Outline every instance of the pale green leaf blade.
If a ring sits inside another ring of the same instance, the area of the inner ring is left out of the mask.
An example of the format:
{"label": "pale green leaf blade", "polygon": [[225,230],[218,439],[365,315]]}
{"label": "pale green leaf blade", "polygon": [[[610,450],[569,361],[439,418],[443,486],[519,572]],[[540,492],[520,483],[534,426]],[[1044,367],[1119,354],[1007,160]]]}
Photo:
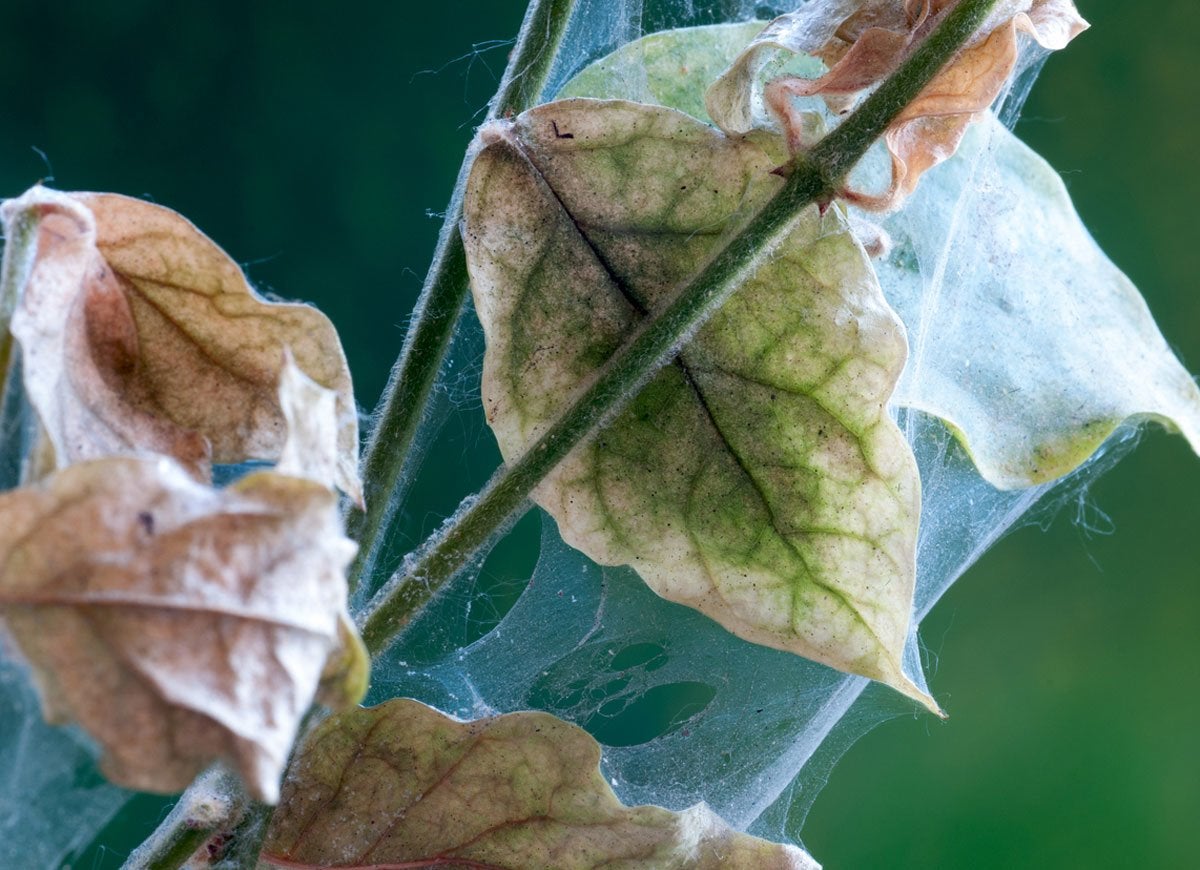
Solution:
{"label": "pale green leaf blade", "polygon": [[837,27],[849,14],[862,5],[862,0],[835,0],[827,3],[813,4],[774,19],[747,42],[720,76],[703,86],[708,88],[704,97],[707,112],[717,126],[729,134],[745,134],[760,128],[777,129],[778,125],[764,105],[762,87],[766,80],[784,72],[810,77],[824,71],[823,66],[810,56],[835,32]]}
{"label": "pale green leaf blade", "polygon": [[397,700],[376,707],[342,714],[322,723],[306,742],[288,776],[260,859],[264,867],[465,866],[503,870],[591,870],[601,868],[632,870],[718,870],[812,870],[819,865],[795,846],[770,843],[732,830],[702,804],[677,814],[654,806],[623,807],[599,773],[600,747],[584,730],[544,713],[516,713],[468,722],[457,721],[415,701]]}
{"label": "pale green leaf blade", "polygon": [[1137,289],[1103,253],[1080,222],[1059,174],[992,117],[969,132],[958,154],[927,177],[910,202],[884,224],[896,241],[892,254],[877,264],[881,282],[913,335],[921,335],[897,391],[896,401],[941,417],[959,431],[981,474],[999,488],[1018,488],[1054,480],[1077,468],[1126,420],[1153,419],[1178,430],[1200,452],[1200,390],[1167,345]]}
{"label": "pale green leaf blade", "polygon": [[557,99],[582,98],[619,99],[671,107],[703,121],[710,122],[704,100],[704,91],[729,65],[765,25],[760,20],[733,24],[721,24],[664,31],[650,34],[625,45],[581,70],[558,92]]}
{"label": "pale green leaf blade", "polygon": [[[564,539],[602,564],[631,564],[659,595],[699,609],[742,637],[885,682],[937,709],[900,669],[911,614],[920,483],[910,449],[884,409],[905,359],[904,331],[882,297],[869,262],[836,209],[821,217],[814,206],[799,217],[791,236],[669,366],[657,375],[615,421],[573,452],[536,491],[535,499],[556,517]],[[646,314],[663,304],[775,188],[774,160],[749,140],[728,137],[675,111],[630,103],[578,100],[548,104],[489,129],[467,186],[465,240],[476,303],[487,341],[483,389],[486,412],[507,461],[517,456],[567,407]]]}
{"label": "pale green leaf blade", "polygon": [[48,721],[80,723],[103,748],[102,770],[116,783],[143,790],[178,792],[214,760],[223,760],[240,773],[252,796],[272,803],[299,724],[324,677],[329,695],[345,699],[356,690],[354,669],[341,665],[354,638],[345,634],[345,569],[356,548],[341,533],[335,493],[313,482],[268,472],[255,473],[220,491],[196,483],[169,459],[116,458],[74,464],[31,486],[0,495],[0,615],[33,671]]}

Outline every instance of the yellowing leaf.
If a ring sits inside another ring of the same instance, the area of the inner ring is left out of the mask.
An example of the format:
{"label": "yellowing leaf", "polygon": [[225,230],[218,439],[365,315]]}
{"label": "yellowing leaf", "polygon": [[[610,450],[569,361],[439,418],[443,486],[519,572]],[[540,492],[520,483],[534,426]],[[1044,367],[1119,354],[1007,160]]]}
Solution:
{"label": "yellowing leaf", "polygon": [[[842,0],[831,3],[809,3],[771,22],[712,87],[706,98],[710,115],[725,132],[744,133],[764,123],[764,102],[781,123],[793,149],[807,145],[800,131],[804,121],[786,97],[823,95],[834,109],[846,111],[859,95],[875,86],[899,66],[955,5],[955,0]],[[1015,66],[1019,50],[1018,33],[1025,32],[1046,49],[1061,49],[1087,26],[1070,0],[1002,0],[976,35],[894,120],[884,137],[892,162],[892,178],[886,190],[876,196],[855,192],[850,197],[861,206],[882,210],[892,209],[915,189],[922,174],[954,153],[970,122],[978,120],[996,98]],[[829,65],[828,73],[812,79],[789,75],[775,79],[761,91],[762,74],[781,52],[817,55]]]}
{"label": "yellowing leaf", "polygon": [[260,859],[264,867],[469,867],[490,870],[595,870],[620,867],[629,870],[815,870],[819,866],[798,847],[770,843],[732,830],[702,804],[677,814],[654,806],[626,808],[618,801],[599,771],[600,747],[585,731],[544,713],[518,713],[462,723],[414,701],[398,700],[330,718],[313,732],[291,768]]}
{"label": "yellowing leaf", "polygon": [[[900,660],[911,616],[920,486],[913,456],[884,409],[907,353],[903,329],[884,301],[870,264],[836,208],[822,217],[814,206],[799,216],[787,241],[760,261],[753,276],[665,370],[656,375],[622,414],[574,451],[537,490],[533,497],[555,517],[565,540],[602,564],[631,564],[661,596],[698,608],[741,637],[886,682],[935,709],[934,702],[902,673]],[[464,237],[476,306],[487,338],[483,386],[485,410],[507,461],[519,456],[586,386],[649,311],[657,310],[767,198],[780,180],[769,173],[778,160],[744,138],[730,138],[675,111],[631,103],[578,100],[548,104],[489,128],[467,186]]]}
{"label": "yellowing leaf", "polygon": [[33,486],[0,495],[0,614],[33,669],[48,720],[80,722],[104,749],[103,769],[114,782],[140,790],[179,791],[216,758],[240,772],[252,796],[272,802],[299,723],[325,671],[325,696],[355,703],[354,650],[347,650],[344,570],[355,549],[341,534],[334,493],[312,482],[268,472],[253,474],[220,492],[196,483],[170,460],[121,458],[74,464]]}
{"label": "yellowing leaf", "polygon": [[357,501],[361,498],[357,470],[357,421],[348,370],[333,326],[318,310],[304,305],[267,303],[253,292],[235,262],[180,215],[159,206],[112,194],[64,194],[36,186],[19,198],[5,202],[1,212],[6,228],[36,220],[37,232],[25,234],[35,251],[7,249],[5,257],[33,259],[25,287],[21,287],[11,329],[21,345],[26,391],[55,452],[57,466],[117,454],[152,452],[174,456],[199,480],[208,479],[210,463],[278,458],[285,438],[285,423],[277,395],[286,348],[309,378],[337,394],[338,485]]}

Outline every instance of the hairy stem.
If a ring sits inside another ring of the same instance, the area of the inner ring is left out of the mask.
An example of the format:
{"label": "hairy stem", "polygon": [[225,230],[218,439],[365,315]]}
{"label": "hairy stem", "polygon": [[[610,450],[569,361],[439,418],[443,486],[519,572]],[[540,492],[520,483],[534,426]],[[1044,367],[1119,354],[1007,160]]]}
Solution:
{"label": "hairy stem", "polygon": [[814,203],[827,203],[842,187],[847,173],[888,126],[958,51],[983,22],[998,0],[962,0],[905,62],[856,111],[809,152],[797,156],[781,189],[735,239],[678,294],[670,306],[642,325],[608,363],[596,381],[549,430],[516,461],[500,471],[455,519],[426,541],[402,571],[397,573],[372,601],[361,621],[363,641],[374,656],[384,650],[442,586],[473,560],[527,508],[530,493],[560,461],[599,425],[615,416],[657,370],[674,358],[680,347],[785,240],[801,210]]}
{"label": "hairy stem", "polygon": [[[392,371],[363,460],[366,512],[353,511],[347,518],[348,532],[361,546],[348,578],[352,590],[364,574],[369,574],[376,555],[379,539],[390,523],[410,447],[455,327],[468,289],[465,255],[458,227],[462,214],[462,188],[474,154],[468,149],[421,295],[400,355]],[[489,107],[488,120],[517,113],[538,103],[547,82],[576,0],[531,0],[499,88]],[[214,829],[200,830],[184,811],[173,811],[125,866],[153,870],[177,870]],[[234,848],[257,850],[269,825],[272,808],[254,802],[233,837],[247,840]],[[188,806],[205,793],[207,773],[196,781],[181,798],[176,810]],[[244,796],[244,789],[236,781],[232,786],[238,796]]]}
{"label": "hairy stem", "polygon": [[[366,511],[353,510],[347,518],[347,532],[361,547],[347,577],[352,591],[372,570],[380,542],[394,516],[407,460],[430,393],[456,327],[468,289],[465,255],[458,225],[462,217],[462,189],[474,155],[474,149],[467,150],[431,264],[398,360],[392,370],[363,459]],[[540,101],[576,0],[531,0],[498,91],[490,105],[487,120],[519,113]]]}
{"label": "hairy stem", "polygon": [[181,866],[215,834],[236,824],[245,807],[245,799],[237,777],[220,768],[213,767],[198,777],[156,831],[127,860],[121,870],[172,870]]}

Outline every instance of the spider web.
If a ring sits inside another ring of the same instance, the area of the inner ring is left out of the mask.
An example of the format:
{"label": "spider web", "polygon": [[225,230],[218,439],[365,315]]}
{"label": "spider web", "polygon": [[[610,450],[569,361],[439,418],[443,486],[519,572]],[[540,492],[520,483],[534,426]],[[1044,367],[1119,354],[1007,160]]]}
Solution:
{"label": "spider web", "polygon": [[[912,706],[884,688],[784,653],[741,642],[702,615],[655,597],[630,570],[599,567],[562,542],[552,521],[534,510],[482,561],[439,596],[375,670],[371,702],[405,694],[465,718],[536,707],[587,727],[604,745],[604,773],[625,803],[656,803],[676,810],[704,800],[732,825],[772,839],[799,842],[804,817],[836,761],[861,735],[888,718],[912,712]],[[11,653],[0,648],[0,866],[56,866],[92,840],[133,794],[104,783],[95,768],[94,749],[79,731],[44,725],[26,675]],[[1088,465],[1057,485],[1003,493],[985,483],[943,425],[918,413],[897,413],[919,462],[924,494],[914,626],[967,567],[1008,530],[1071,500],[1133,442],[1132,430],[1122,430]],[[380,565],[390,569],[443,518],[453,514],[459,493],[477,490],[500,459],[485,427],[478,392],[482,332],[469,310],[459,327],[417,441],[422,470],[407,480],[399,519]],[[579,0],[547,88],[551,95],[584,65],[650,32],[675,27],[768,18],[795,4],[677,0]],[[1042,59],[1032,51],[995,111],[1011,127]],[[936,254],[918,263],[926,285],[922,307],[951,303],[950,281]],[[915,628],[905,651],[906,670],[923,684],[920,643]],[[2,422],[6,436],[20,428],[18,408],[8,407]],[[974,168],[981,188],[989,165],[985,148]],[[8,451],[4,485],[15,484],[14,451]],[[940,254],[964,239],[951,235]],[[909,334],[913,348],[921,348],[921,334]]]}

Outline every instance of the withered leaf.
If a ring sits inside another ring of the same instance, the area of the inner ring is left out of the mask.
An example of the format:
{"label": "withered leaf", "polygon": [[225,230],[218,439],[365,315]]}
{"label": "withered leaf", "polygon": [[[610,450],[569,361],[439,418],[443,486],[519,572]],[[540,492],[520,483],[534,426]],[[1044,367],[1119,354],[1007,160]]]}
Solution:
{"label": "withered leaf", "polygon": [[277,395],[286,348],[307,377],[336,393],[338,456],[337,484],[356,501],[362,497],[357,474],[357,420],[349,374],[335,330],[325,316],[308,305],[268,303],[255,294],[235,262],[184,218],[161,206],[114,194],[61,193],[38,186],[0,208],[6,228],[36,220],[36,232],[25,235],[34,252],[9,245],[5,257],[32,259],[25,286],[16,289],[18,300],[11,328],[21,346],[26,391],[54,450],[56,466],[112,455],[152,452],[176,457],[198,480],[208,480],[211,462],[234,463],[251,459],[276,460],[284,444],[286,425]]}
{"label": "withered leaf", "polygon": [[594,870],[617,867],[633,870],[718,870],[814,870],[819,866],[799,848],[764,841],[732,830],[702,804],[677,814],[654,806],[624,807],[599,773],[600,747],[584,730],[543,713],[518,713],[459,723],[415,701],[397,699],[377,707],[349,712],[324,721],[310,736],[290,770],[260,858],[263,867],[469,867],[490,870]]}
{"label": "withered leaf", "polygon": [[[884,300],[872,268],[838,208],[821,215],[815,205],[798,216],[788,238],[758,261],[732,299],[614,420],[571,453],[537,489],[533,498],[554,516],[565,540],[602,564],[631,564],[658,595],[699,609],[745,640],[783,649],[887,683],[936,710],[933,700],[902,672],[901,657],[911,618],[920,486],[911,450],[884,409],[907,355],[903,328]],[[539,107],[490,128],[467,185],[464,237],[476,306],[487,340],[483,380],[484,405],[506,461],[520,456],[585,387],[648,313],[660,309],[781,182],[769,171],[778,161],[748,138],[727,136],[673,110],[620,101],[568,100]]]}
{"label": "withered leaf", "polygon": [[33,670],[47,720],[79,722],[104,748],[103,769],[114,782],[142,790],[176,792],[215,759],[225,760],[242,775],[252,796],[272,802],[299,723],[325,673],[324,696],[352,704],[362,683],[346,631],[344,570],[355,548],[341,533],[334,492],[316,483],[271,472],[253,473],[223,491],[198,484],[170,459],[117,458],[73,464],[38,483],[0,496],[0,614]]}
{"label": "withered leaf", "polygon": [[[835,3],[809,3],[771,22],[712,87],[706,97],[710,115],[727,132],[744,133],[766,122],[764,107],[780,121],[793,149],[805,147],[803,115],[792,107],[788,97],[822,95],[836,111],[848,111],[857,98],[893,72],[956,4],[956,0],[843,0]],[[876,194],[847,191],[847,196],[862,207],[890,211],[914,190],[922,174],[954,153],[970,122],[979,119],[997,97],[1015,66],[1019,52],[1018,33],[1026,33],[1046,49],[1060,49],[1088,26],[1070,0],[1001,0],[981,29],[891,124],[884,138],[891,157],[892,175],[887,190]],[[783,75],[763,87],[762,74],[780,54],[804,53],[822,58],[829,71],[814,79]]]}

